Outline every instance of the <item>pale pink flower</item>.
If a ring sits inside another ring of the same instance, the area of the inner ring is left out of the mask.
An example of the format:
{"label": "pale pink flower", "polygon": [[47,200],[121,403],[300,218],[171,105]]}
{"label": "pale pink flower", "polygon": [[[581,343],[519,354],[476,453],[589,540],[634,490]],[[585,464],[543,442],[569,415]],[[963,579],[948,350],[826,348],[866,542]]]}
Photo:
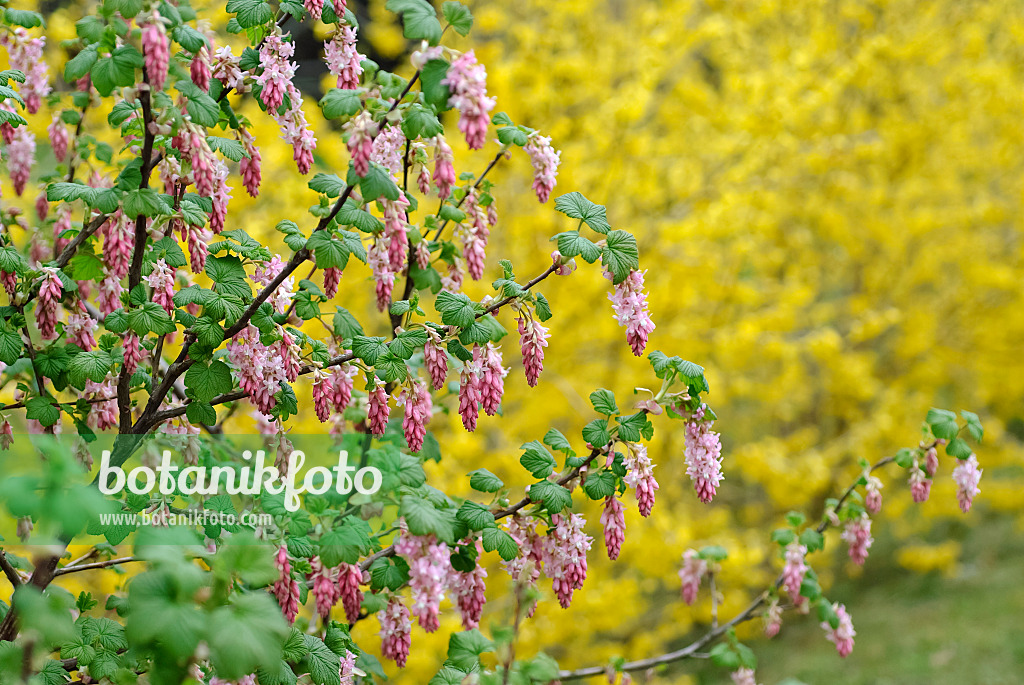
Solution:
{"label": "pale pink flower", "polygon": [[649,516],[655,502],[655,492],[659,489],[659,485],[653,474],[654,465],[648,456],[646,446],[641,443],[629,443],[627,453],[623,459],[623,464],[627,471],[624,482],[635,490],[639,511],[643,517]]}
{"label": "pale pink flower", "polygon": [[769,638],[775,637],[779,632],[781,628],[783,611],[777,597],[774,597],[768,606],[763,617],[764,621],[764,629],[765,635]]}
{"label": "pale pink flower", "polygon": [[435,632],[439,626],[439,605],[444,596],[445,582],[451,570],[450,561],[450,552],[446,544],[437,540],[433,535],[425,536],[416,536],[403,529],[394,543],[396,553],[404,558],[409,564],[409,582],[412,593],[412,614],[417,617],[419,624],[428,632]]}
{"label": "pale pink flower", "polygon": [[63,294],[63,284],[57,273],[57,268],[43,267],[43,279],[39,289],[36,321],[41,335],[44,340],[51,340],[56,339],[57,308]]}
{"label": "pale pink flower", "polygon": [[[13,30],[0,37],[0,44],[7,46],[9,53],[9,67],[23,72],[26,78],[19,90],[25,102],[25,108],[29,114],[35,114],[39,109],[43,100],[52,90],[49,81],[49,68],[44,59],[45,37],[34,38],[24,27],[13,27]],[[4,140],[7,144],[11,142],[5,132]]]}
{"label": "pale pink flower", "polygon": [[262,89],[260,98],[267,108],[268,112],[275,112],[283,103],[284,97],[295,76],[296,64],[290,61],[294,53],[294,43],[285,40],[281,35],[274,34],[266,37],[260,50],[260,66],[263,72],[255,79]]}
{"label": "pale pink flower", "polygon": [[70,135],[59,114],[55,114],[50,124],[47,129],[50,142],[54,155],[58,162],[62,162],[66,161],[70,139]]}
{"label": "pale pink flower", "polygon": [[350,90],[358,88],[363,69],[360,63],[366,58],[357,50],[357,36],[354,28],[346,24],[341,26],[331,39],[324,43],[325,51],[325,61],[331,74],[337,77],[337,87]]}
{"label": "pale pink flower", "polygon": [[585,520],[582,515],[571,513],[567,515],[558,514],[552,516],[553,527],[547,532],[551,543],[548,547],[544,568],[545,574],[552,579],[553,589],[558,597],[560,606],[565,609],[570,606],[574,591],[582,588],[587,574],[587,560],[586,556],[592,545],[593,539],[583,531]]}
{"label": "pale pink flower", "polygon": [[408,252],[408,238],[406,230],[406,214],[409,203],[404,194],[400,194],[397,200],[391,201],[381,197],[379,201],[383,209],[385,228],[381,237],[387,244],[390,271],[397,274],[402,272],[406,265],[406,260]]}
{"label": "pale pink flower", "polygon": [[[270,261],[258,265],[252,276],[253,281],[264,288],[269,286],[279,275],[286,265],[279,255],[275,255]],[[294,282],[294,276],[289,276],[281,282],[274,292],[267,300],[274,307],[275,313],[284,314],[290,306],[292,301]]]}
{"label": "pale pink flower", "polygon": [[369,170],[369,164],[373,148],[373,139],[377,134],[378,127],[368,112],[364,110],[346,123],[343,128],[348,135],[347,144],[353,163],[353,167],[356,175],[361,177],[366,176]]}
{"label": "pale pink flower", "polygon": [[863,565],[868,555],[868,551],[874,541],[870,534],[871,520],[865,512],[859,518],[848,521],[844,529],[841,537],[849,546],[849,557],[856,564]]}
{"label": "pale pink flower", "polygon": [[382,655],[386,658],[393,660],[401,668],[405,666],[411,644],[411,624],[409,611],[398,596],[392,595],[385,609],[377,613],[381,628],[380,635],[382,639]]}
{"label": "pale pink flower", "polygon": [[122,307],[121,296],[124,290],[121,284],[119,277],[111,273],[108,267],[104,267],[105,278],[98,285],[97,305],[101,313],[105,315],[110,313]]}
{"label": "pale pink flower", "polygon": [[785,564],[783,572],[783,583],[794,604],[801,605],[805,600],[800,593],[802,584],[808,568],[805,562],[807,547],[795,541],[787,546],[785,553]]}
{"label": "pale pink flower", "polygon": [[377,236],[367,253],[367,264],[371,270],[372,277],[375,282],[376,303],[378,310],[382,312],[387,311],[390,305],[396,274],[391,268],[391,260],[389,252],[389,241],[384,240],[381,236]]}
{"label": "pale pink flower", "polygon": [[433,140],[435,152],[434,182],[438,189],[438,197],[443,200],[448,198],[451,194],[451,188],[456,184],[457,180],[453,164],[454,158],[452,150],[446,141],[443,135],[438,135]]}
{"label": "pale pink flower", "polygon": [[719,434],[710,430],[714,420],[705,418],[706,410],[702,404],[686,424],[685,443],[685,459],[687,466],[687,474],[691,479],[701,502],[709,503],[716,493],[717,488],[723,478],[721,471],[721,444]]}
{"label": "pale pink flower", "polygon": [[69,314],[65,332],[70,341],[83,350],[88,351],[96,346],[94,334],[98,326],[97,322],[90,316],[83,303],[79,301],[73,311]]}
{"label": "pale pink flower", "polygon": [[219,160],[213,160],[213,178],[214,188],[211,196],[212,204],[212,211],[210,215],[210,227],[214,234],[220,234],[224,229],[227,216],[228,204],[231,198],[231,186],[226,183],[230,173],[227,166]]}
{"label": "pale pink flower", "polygon": [[732,672],[730,675],[734,685],[757,685],[755,677],[755,670],[748,668],[742,667]]}
{"label": "pale pink flower", "polygon": [[405,407],[403,422],[403,431],[410,451],[414,453],[419,452],[422,448],[426,432],[426,424],[431,418],[433,409],[431,395],[425,383],[417,379],[411,382],[410,386],[404,386],[396,399],[396,405]]}
{"label": "pale pink flower", "polygon": [[923,503],[929,498],[932,481],[919,466],[916,458],[914,464],[911,468],[909,482],[912,496],[914,503]]}
{"label": "pale pink flower", "polygon": [[[644,276],[647,271],[631,270],[628,276],[620,283],[614,286],[615,291],[607,296],[613,305],[614,317],[620,326],[625,327],[627,340],[635,356],[641,356],[646,347],[649,335],[655,328],[647,307],[647,297],[644,291]],[[613,275],[607,270],[604,274],[609,280],[613,280]]]}
{"label": "pale pink flower", "polygon": [[312,582],[311,590],[315,600],[317,612],[326,622],[331,610],[341,596],[336,582],[334,569],[325,566],[317,555],[310,560],[311,570],[309,577]]}
{"label": "pale pink flower", "polygon": [[458,126],[465,136],[469,149],[479,149],[483,147],[486,137],[487,126],[489,122],[489,112],[495,107],[495,99],[486,95],[486,70],[475,58],[474,52],[470,50],[457,58],[452,62],[445,77],[441,83],[448,86],[451,93],[448,105],[459,110],[461,115]]}
{"label": "pale pink flower", "polygon": [[153,270],[145,279],[152,289],[152,300],[161,305],[168,314],[172,314],[174,309],[173,297],[174,293],[175,269],[167,265],[165,259],[160,259],[153,266]]}
{"label": "pale pink flower", "polygon": [[90,399],[106,398],[111,401],[97,402],[90,405],[90,411],[87,421],[88,425],[94,429],[101,431],[117,427],[119,423],[119,414],[116,401],[117,389],[113,377],[109,377],[99,384],[87,379],[83,392]]}
{"label": "pale pink flower", "polygon": [[343,364],[333,370],[332,377],[332,389],[331,400],[337,413],[343,412],[350,403],[352,395],[352,390],[354,386],[354,377],[357,372],[356,368],[348,364]]}
{"label": "pale pink flower", "polygon": [[[395,177],[402,172],[406,139],[399,126],[385,125],[373,140],[370,161],[379,164]],[[400,200],[405,198],[400,196]]]}
{"label": "pale pink flower", "polygon": [[461,614],[463,628],[469,630],[478,627],[486,599],[486,584],[487,570],[478,562],[472,571],[465,573],[452,569],[449,574],[447,580],[448,587],[452,594],[452,598],[457,605]]}
{"label": "pale pink flower", "polygon": [[698,555],[697,551],[691,549],[683,553],[683,564],[679,571],[679,575],[681,582],[682,599],[690,606],[695,602],[698,591],[703,578],[708,570],[708,563]]}
{"label": "pale pink flower", "polygon": [[834,630],[828,622],[822,622],[821,626],[826,632],[827,639],[835,644],[837,651],[841,657],[846,657],[851,653],[854,645],[854,638],[856,634],[852,622],[851,618],[844,605],[835,602],[832,607],[839,618],[839,625]]}
{"label": "pale pink flower", "polygon": [[372,380],[376,385],[369,393],[369,403],[367,419],[370,433],[374,435],[383,435],[386,431],[390,410],[388,402],[389,398],[385,388],[385,384],[381,380],[374,377]]}
{"label": "pale pink flower", "polygon": [[551,146],[551,138],[536,134],[531,136],[524,150],[529,154],[534,171],[533,188],[540,202],[545,204],[556,184],[557,169],[560,162],[560,152]]}
{"label": "pale pink flower", "polygon": [[464,363],[460,378],[459,401],[459,411],[463,424],[467,431],[473,432],[475,430],[479,413],[479,406],[481,398],[480,361],[474,349],[474,359]]}
{"label": "pale pink flower", "polygon": [[978,487],[982,474],[976,455],[972,454],[965,460],[960,460],[953,472],[952,476],[958,487],[957,497],[961,510],[965,513],[969,511],[972,505],[973,499],[981,491]]}
{"label": "pale pink flower", "polygon": [[882,498],[881,489],[884,487],[880,479],[875,476],[867,475],[866,477],[867,481],[865,497],[865,507],[868,512],[875,514],[880,511],[882,504]]}
{"label": "pale pink flower", "polygon": [[29,180],[32,167],[35,161],[36,144],[34,135],[27,126],[19,126],[14,131],[13,137],[7,147],[7,155],[8,169],[16,194],[20,196]]}
{"label": "pale pink flower", "polygon": [[245,82],[248,72],[240,69],[239,65],[240,59],[233,55],[230,46],[223,46],[215,50],[211,66],[211,76],[221,81],[225,88],[241,93],[247,90]]}

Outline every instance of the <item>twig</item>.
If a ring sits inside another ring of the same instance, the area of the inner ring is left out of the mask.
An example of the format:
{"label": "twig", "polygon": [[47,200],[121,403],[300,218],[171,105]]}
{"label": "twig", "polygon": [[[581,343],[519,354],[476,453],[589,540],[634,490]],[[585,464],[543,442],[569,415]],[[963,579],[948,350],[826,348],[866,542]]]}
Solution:
{"label": "twig", "polygon": [[55,577],[87,570],[100,569],[123,564],[135,562],[142,560],[134,557],[124,557],[122,558],[117,558],[91,563],[75,565],[70,565],[57,569],[54,573]]}
{"label": "twig", "polygon": [[21,585],[21,578],[17,571],[10,563],[4,550],[0,550],[0,568],[11,584],[15,588]]}
{"label": "twig", "polygon": [[[477,188],[497,163],[506,153],[506,148],[503,146],[491,161],[477,180],[473,184],[472,188]],[[433,239],[434,241],[438,240],[441,234],[450,221],[447,218],[438,229]],[[460,207],[469,195],[468,191],[455,205],[456,209]]]}

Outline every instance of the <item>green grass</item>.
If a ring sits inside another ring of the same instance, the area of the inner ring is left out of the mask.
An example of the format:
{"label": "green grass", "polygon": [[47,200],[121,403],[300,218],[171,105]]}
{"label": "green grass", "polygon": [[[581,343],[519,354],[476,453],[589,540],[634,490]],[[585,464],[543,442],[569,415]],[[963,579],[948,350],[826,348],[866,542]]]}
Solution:
{"label": "green grass", "polygon": [[[862,578],[837,584],[827,593],[831,600],[844,603],[850,611],[857,633],[855,650],[847,659],[840,659],[813,617],[787,613],[782,633],[773,640],[760,640],[749,643],[759,658],[758,683],[776,685],[790,678],[811,685],[1019,685],[1024,682],[1024,541],[1008,521],[990,520],[964,540],[963,563],[956,578],[911,574],[886,561],[887,544],[876,545]],[[701,684],[731,683],[722,671],[705,662],[694,670],[693,663],[681,670],[696,675]]]}

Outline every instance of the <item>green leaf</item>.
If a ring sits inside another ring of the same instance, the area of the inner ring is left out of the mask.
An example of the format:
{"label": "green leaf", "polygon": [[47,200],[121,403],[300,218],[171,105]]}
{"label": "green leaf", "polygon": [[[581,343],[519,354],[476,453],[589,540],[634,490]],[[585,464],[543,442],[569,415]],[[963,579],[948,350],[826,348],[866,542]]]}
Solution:
{"label": "green leaf", "polygon": [[471,488],[480,492],[494,493],[504,487],[503,481],[487,469],[480,468],[469,473]]}
{"label": "green leaf", "polygon": [[571,507],[572,503],[571,496],[568,490],[562,486],[547,480],[543,480],[529,486],[529,496],[532,502],[543,502],[545,509],[552,514],[556,514],[568,507]]}
{"label": "green leaf", "polygon": [[589,473],[583,485],[583,490],[590,499],[598,500],[615,495],[617,482],[615,476],[611,471],[603,470],[596,473]]}
{"label": "green leaf", "polygon": [[186,409],[186,415],[190,422],[197,424],[203,424],[209,426],[214,426],[217,421],[217,417],[216,412],[212,405],[206,402],[190,402]]}
{"label": "green leaf", "polygon": [[192,324],[191,329],[196,334],[199,341],[204,345],[212,349],[216,349],[224,339],[224,330],[218,322],[214,320],[209,316],[204,315],[197,318],[197,320]]}
{"label": "green leaf", "polygon": [[[235,162],[239,162],[244,158],[248,157],[241,143],[236,140],[222,137],[212,136],[208,136],[207,142],[211,150],[218,151],[225,157],[230,160]],[[212,125],[216,125],[216,120]]]}
{"label": "green leaf", "polygon": [[319,102],[325,118],[331,120],[346,116],[355,115],[362,107],[362,102],[359,91],[335,88],[328,91]]}
{"label": "green leaf", "polygon": [[88,74],[99,59],[99,54],[95,47],[90,46],[82,50],[74,57],[66,63],[64,71],[64,80],[70,83],[74,82]]}
{"label": "green leaf", "polygon": [[18,332],[4,328],[0,330],[0,361],[9,366],[14,364],[21,357],[24,346],[21,336]]}
{"label": "green leaf", "polygon": [[332,198],[339,196],[346,186],[343,180],[336,175],[332,174],[317,173],[309,182],[309,187],[313,190]]}
{"label": "green leaf", "polygon": [[958,459],[967,459],[973,453],[966,441],[961,438],[957,437],[948,442],[945,449],[947,454]]}
{"label": "green leaf", "polygon": [[483,528],[482,541],[484,549],[489,552],[497,550],[501,558],[506,561],[510,561],[519,555],[519,548],[515,541],[509,533],[503,529],[495,527]]}
{"label": "green leaf", "polygon": [[478,629],[471,630],[452,634],[449,639],[448,656],[447,664],[467,672],[473,671],[478,664],[480,655],[494,650],[494,643],[482,635]]}
{"label": "green leaf", "polygon": [[27,28],[32,28],[44,25],[43,17],[38,12],[8,8],[4,10],[4,19],[6,23]]}
{"label": "green leaf", "polygon": [[543,443],[553,449],[574,455],[575,453],[567,439],[561,432],[553,428],[548,430],[543,439]]}
{"label": "green leaf", "polygon": [[375,365],[379,357],[387,352],[387,348],[384,337],[377,336],[373,337],[360,336],[353,337],[351,349],[354,355],[361,359],[367,364],[371,366]]}
{"label": "green leaf", "polygon": [[936,438],[951,440],[957,436],[959,429],[956,419],[956,415],[951,411],[932,408],[928,412],[926,416],[926,422],[930,425],[932,433]]}
{"label": "green leaf", "polygon": [[268,3],[261,0],[228,0],[226,10],[230,13],[235,13],[237,22],[241,28],[246,29],[265,24],[273,19],[273,13]]}
{"label": "green leaf", "polygon": [[340,210],[336,218],[339,225],[350,225],[365,233],[376,233],[382,231],[384,227],[381,221],[367,211],[361,209],[352,202],[347,202]]}
{"label": "green leaf", "polygon": [[469,9],[460,2],[449,0],[443,4],[442,9],[443,16],[456,32],[463,36],[467,36],[472,27],[473,21],[473,17]]}
{"label": "green leaf", "polygon": [[340,659],[338,655],[331,651],[320,638],[310,635],[303,636],[308,653],[301,663],[308,669],[310,677],[316,685],[340,685]]}
{"label": "green leaf", "polygon": [[414,535],[426,535],[433,534],[443,540],[451,540],[454,536],[454,531],[451,520],[438,511],[430,501],[414,495],[407,495],[402,498],[399,509],[399,514],[405,518],[410,533]]}
{"label": "green leaf", "polygon": [[173,27],[171,34],[172,38],[180,45],[191,53],[196,53],[203,47],[208,44],[203,34],[191,26],[185,25]]}
{"label": "green leaf", "polygon": [[358,177],[353,172],[349,181],[350,185],[354,184],[355,180],[359,179],[360,190],[364,200],[369,201],[383,198],[393,201],[398,199],[401,193],[388,171],[376,163],[371,163],[366,176]]}
{"label": "green leaf", "polygon": [[579,231],[574,231],[559,233],[556,237],[559,252],[566,257],[571,257],[580,256],[588,263],[594,263],[602,254],[600,248],[590,240],[580,235]]}
{"label": "green leaf", "polygon": [[354,523],[357,519],[349,517],[343,525],[335,527],[323,534],[318,542],[319,554],[323,563],[330,567],[334,567],[342,563],[353,564],[358,562],[361,555],[369,551],[370,547],[370,541],[365,522]]}
{"label": "green leaf", "polygon": [[104,10],[114,11],[118,12],[125,20],[129,20],[135,17],[142,9],[143,4],[142,0],[104,0]]}
{"label": "green leaf", "polygon": [[572,192],[556,198],[554,207],[558,211],[571,218],[580,219],[596,232],[606,234],[611,230],[607,220],[605,206],[596,204],[592,202],[579,192]]}
{"label": "green leaf", "polygon": [[87,379],[97,383],[102,382],[106,377],[112,365],[112,359],[108,352],[100,350],[79,353],[71,358],[68,367],[68,380],[74,387],[83,387]]}
{"label": "green leaf", "polygon": [[35,420],[44,426],[50,426],[56,424],[60,417],[60,410],[55,401],[47,397],[36,397],[29,399],[26,403],[27,410],[26,418]]}
{"label": "green leaf", "polygon": [[71,259],[66,270],[73,279],[77,281],[91,281],[89,280],[101,281],[106,277],[102,260],[95,254],[80,249]]}
{"label": "green leaf", "polygon": [[542,444],[536,441],[532,441],[522,445],[520,449],[526,449],[525,453],[520,458],[520,463],[536,478],[545,478],[552,473],[556,465],[556,461]]}
{"label": "green leaf", "polygon": [[401,124],[402,131],[409,140],[414,140],[421,137],[426,138],[431,138],[443,133],[443,127],[435,114],[422,105],[415,103],[406,111],[406,115]]}
{"label": "green leaf", "polygon": [[343,339],[350,339],[363,334],[363,330],[360,324],[350,312],[339,305],[333,318],[333,324],[334,334]]}
{"label": "green leaf", "polygon": [[781,528],[774,530],[771,534],[770,539],[776,543],[783,547],[787,546],[795,540],[796,540],[796,534],[791,528]]}
{"label": "green leaf", "polygon": [[141,306],[127,310],[126,314],[128,323],[132,330],[139,336],[143,336],[149,333],[168,334],[175,332],[175,325],[161,305],[154,302],[144,302]]}
{"label": "green leaf", "polygon": [[136,69],[142,67],[144,62],[142,54],[132,46],[123,46],[114,50],[109,57],[101,58],[97,60],[91,69],[92,84],[103,97],[109,96],[114,88],[134,85],[136,81]]}
{"label": "green leaf", "polygon": [[476,321],[477,305],[469,297],[461,293],[453,294],[443,290],[438,295],[435,301],[435,307],[442,316],[442,323],[465,328],[470,326]]}
{"label": "green leaf", "polygon": [[318,268],[324,269],[329,268],[337,268],[344,269],[348,263],[349,252],[344,241],[335,239],[329,231],[324,230],[314,232],[306,243],[306,247],[314,252],[315,261]]}
{"label": "green leaf", "polygon": [[[248,594],[236,593],[231,596],[231,603],[213,610],[207,620],[206,640],[209,646],[210,660],[220,677],[231,680],[237,680],[261,667],[273,665],[281,660],[282,652],[281,647],[290,630],[275,601],[267,593],[253,592]],[[338,668],[336,663],[334,685],[339,685]]]}
{"label": "green leaf", "polygon": [[495,527],[495,519],[493,514],[487,507],[467,499],[460,507],[456,515],[459,520],[467,524],[471,530],[477,531]]}
{"label": "green leaf", "polygon": [[982,424],[978,414],[969,411],[963,410],[960,413],[967,423],[967,428],[974,440],[980,443],[982,441],[984,432]]}
{"label": "green leaf", "polygon": [[649,420],[644,412],[638,412],[638,413],[618,419],[618,437],[622,440],[633,442],[639,441]]}
{"label": "green leaf", "polygon": [[611,391],[601,388],[591,393],[589,397],[594,408],[599,414],[608,415],[618,414],[618,407],[614,395]]}
{"label": "green leaf", "polygon": [[631,271],[639,268],[639,255],[635,237],[626,231],[614,230],[607,234],[605,247],[602,256],[602,265],[614,275],[613,282],[617,284],[623,281]]}
{"label": "green leaf", "polygon": [[424,329],[418,328],[405,331],[397,335],[395,339],[390,343],[390,350],[392,354],[400,359],[407,360],[417,351],[423,348],[428,339],[428,334]]}
{"label": "green leaf", "polygon": [[598,419],[590,422],[583,428],[582,433],[583,437],[592,447],[600,449],[607,445],[610,440],[607,421]]}
{"label": "green leaf", "polygon": [[208,402],[221,394],[230,392],[234,386],[229,367],[223,361],[215,360],[209,366],[202,363],[193,363],[185,374],[184,381],[187,388],[195,399],[201,402]]}
{"label": "green leaf", "polygon": [[371,580],[371,590],[377,591],[384,588],[398,590],[407,582],[409,577],[408,573],[409,567],[406,561],[400,557],[391,559],[379,559],[370,566]]}
{"label": "green leaf", "polygon": [[442,82],[446,77],[449,66],[448,62],[442,59],[432,59],[425,64],[420,74],[421,87],[426,103],[439,113],[449,109],[450,89]]}
{"label": "green leaf", "polygon": [[809,553],[820,550],[824,548],[824,538],[822,534],[813,529],[807,529],[800,534],[799,539],[800,544],[805,545]]}
{"label": "green leaf", "polygon": [[124,196],[123,204],[125,216],[134,217],[141,215],[151,218],[164,214],[169,214],[173,211],[153,188],[141,188],[127,192]]}
{"label": "green leaf", "polygon": [[441,26],[434,9],[426,0],[387,0],[386,9],[401,14],[404,27],[403,37],[414,41],[425,40],[432,45],[436,45],[440,41],[442,33]]}

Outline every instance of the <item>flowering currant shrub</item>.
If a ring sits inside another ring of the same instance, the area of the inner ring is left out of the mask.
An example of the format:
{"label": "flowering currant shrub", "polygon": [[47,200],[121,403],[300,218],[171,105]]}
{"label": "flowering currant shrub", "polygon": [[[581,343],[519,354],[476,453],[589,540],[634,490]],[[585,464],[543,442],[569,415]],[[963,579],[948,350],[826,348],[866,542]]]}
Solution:
{"label": "flowering currant shrub", "polygon": [[[923,502],[940,471],[939,448],[958,462],[952,472],[965,513],[978,493],[981,468],[965,438],[982,439],[981,421],[971,412],[929,411],[919,446],[869,464],[815,524],[795,511],[770,539],[778,545],[778,579],[741,614],[718,624],[716,574],[728,551],[720,547],[686,550],[679,565],[683,601],[692,605],[706,586],[712,597],[712,628],[692,645],[665,655],[564,672],[548,655],[516,653],[516,631],[543,600],[568,608],[588,583],[588,556],[604,551],[614,561],[628,542],[624,509],[655,516],[659,486],[648,450],[657,416],[686,438],[683,459],[697,499],[710,507],[723,481],[723,450],[703,367],[647,346],[653,328],[635,236],[612,226],[605,208],[575,191],[555,197],[551,208],[564,222],[545,270],[523,281],[508,260],[488,260],[488,237],[502,226],[488,173],[514,153],[529,157],[538,202],[551,201],[561,156],[549,137],[498,112],[484,64],[441,43],[447,33],[469,34],[473,15],[459,2],[444,2],[440,14],[424,0],[389,0],[415,48],[403,78],[358,53],[359,25],[343,0],[228,0],[228,41],[185,2],[107,0],[79,22],[61,74],[45,65],[41,15],[4,8],[2,39],[12,68],[0,73],[2,156],[16,194],[24,195],[39,161],[31,117],[42,117],[55,162],[42,175],[32,215],[4,205],[0,276],[8,303],[0,309],[0,360],[12,401],[1,408],[0,445],[21,461],[34,456],[41,473],[5,478],[0,493],[30,558],[0,549],[0,565],[14,593],[0,620],[0,671],[36,682],[178,682],[342,685],[383,679],[382,664],[348,632],[357,621],[376,620],[382,657],[404,667],[418,631],[438,632],[446,597],[461,621],[433,683],[543,683],[642,671],[706,651],[738,683],[755,683],[756,656],[735,636],[734,625],[761,616],[769,638],[779,633],[785,610],[813,611],[841,657],[853,650],[855,631],[848,609],[825,598],[808,556],[824,549],[826,528],[839,526],[851,560],[865,564],[872,544],[871,517],[883,509],[881,482],[872,471],[892,463],[907,471],[911,498]],[[609,284],[608,307],[633,354],[649,359],[651,369],[630,405],[604,388],[590,394],[594,417],[570,437],[553,428],[524,445],[518,461],[535,482],[517,493],[481,464],[450,494],[429,486],[422,462],[444,454],[429,425],[438,413],[457,412],[466,431],[499,419],[506,382],[542,383],[552,307],[539,288],[549,278],[572,278],[575,269],[598,268]],[[370,487],[322,488],[305,478],[303,499],[281,489],[299,476],[298,437],[288,429],[305,404],[330,440],[379,476]],[[298,173],[320,197],[307,216],[280,219],[275,247],[263,244],[231,220],[232,194],[270,195],[263,178]],[[335,84],[318,103],[336,129],[311,130],[288,28],[309,18],[331,27],[322,56]],[[238,492],[217,491],[223,483],[247,482],[252,455],[223,430],[238,410],[251,415],[274,462]],[[293,150],[293,168],[266,170],[242,102],[254,102]],[[66,574],[123,568],[134,574],[101,602],[85,591],[74,598],[53,582]],[[368,267],[378,318],[363,321],[333,301],[363,286],[345,271],[360,261]],[[134,459],[152,467],[163,454],[163,469],[182,470],[167,491],[109,477]],[[487,583],[507,587],[515,605],[511,625],[486,626]],[[459,136],[469,149],[497,148],[485,170],[459,168],[449,140]],[[346,169],[319,168],[316,145],[341,140],[349,155]],[[492,295],[473,300],[462,285],[492,278]],[[190,514],[235,515],[240,523],[193,523]],[[99,110],[105,130],[89,131],[86,114]],[[155,526],[112,515],[148,514]],[[70,544],[88,544],[87,554],[72,559]],[[111,446],[95,464],[96,445]],[[250,526],[244,514],[266,515]]]}

